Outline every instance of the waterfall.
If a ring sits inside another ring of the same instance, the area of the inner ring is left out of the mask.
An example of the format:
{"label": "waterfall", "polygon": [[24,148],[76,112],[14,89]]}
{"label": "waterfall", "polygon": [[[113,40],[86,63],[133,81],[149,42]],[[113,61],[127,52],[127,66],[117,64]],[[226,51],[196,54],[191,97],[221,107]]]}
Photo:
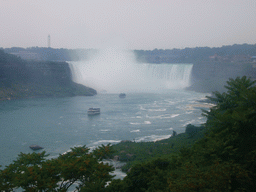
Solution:
{"label": "waterfall", "polygon": [[70,62],[69,65],[71,70],[73,81],[80,84],[91,87],[95,89],[99,92],[106,91],[109,93],[132,92],[151,92],[164,90],[171,89],[183,89],[190,86],[190,81],[193,64],[137,64],[132,70],[127,68],[123,69],[117,68],[119,69],[106,70],[104,74],[104,67],[102,70],[93,68],[85,62]]}
{"label": "waterfall", "polygon": [[148,68],[147,73],[149,77],[153,81],[159,83],[159,86],[163,86],[163,88],[168,89],[183,89],[189,86],[190,86],[191,73],[192,71],[193,64],[148,64],[147,67]]}
{"label": "waterfall", "polygon": [[172,89],[184,89],[190,85],[190,78],[193,64],[159,64],[137,63],[132,52],[125,51],[109,50],[109,49],[102,52],[95,57],[87,61],[69,62],[69,65],[71,70],[73,81],[80,84],[94,88],[99,92],[115,93],[126,92],[157,92]]}

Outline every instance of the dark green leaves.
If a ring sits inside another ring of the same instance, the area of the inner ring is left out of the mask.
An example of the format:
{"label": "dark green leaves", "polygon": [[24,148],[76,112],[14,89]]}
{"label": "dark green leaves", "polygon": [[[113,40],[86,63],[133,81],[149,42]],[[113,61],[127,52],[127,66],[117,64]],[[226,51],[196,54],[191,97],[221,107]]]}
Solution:
{"label": "dark green leaves", "polygon": [[[114,177],[108,173],[114,170],[111,166],[99,162],[97,157],[93,155],[94,152],[89,153],[89,149],[84,146],[80,147],[71,148],[71,151],[64,154],[60,154],[58,158],[54,159],[46,159],[47,156],[45,152],[26,154],[20,153],[16,161],[15,161],[0,172],[0,184],[1,190],[8,191],[13,191],[17,186],[27,191],[66,191],[75,183],[79,190],[82,189],[103,189],[108,181],[109,181]],[[103,145],[102,149],[106,147]],[[105,148],[111,147],[109,146]]]}

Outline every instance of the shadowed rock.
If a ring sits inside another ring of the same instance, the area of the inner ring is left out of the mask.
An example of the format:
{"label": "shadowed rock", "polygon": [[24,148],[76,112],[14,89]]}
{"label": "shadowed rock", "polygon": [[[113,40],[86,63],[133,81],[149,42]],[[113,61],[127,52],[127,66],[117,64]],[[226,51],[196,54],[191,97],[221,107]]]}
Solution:
{"label": "shadowed rock", "polygon": [[38,145],[31,145],[29,147],[33,150],[37,150],[42,149],[44,148]]}

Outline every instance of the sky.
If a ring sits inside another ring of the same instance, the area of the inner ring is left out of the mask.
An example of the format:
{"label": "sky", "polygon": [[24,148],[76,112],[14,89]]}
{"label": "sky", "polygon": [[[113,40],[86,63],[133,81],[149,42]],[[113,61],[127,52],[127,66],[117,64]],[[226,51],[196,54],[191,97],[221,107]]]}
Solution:
{"label": "sky", "polygon": [[0,0],[0,47],[6,48],[15,47],[48,47],[48,35],[50,35],[50,44],[52,48],[66,48],[71,49],[84,48],[89,49],[91,48],[100,49],[111,45],[120,46],[126,49],[138,50],[169,49],[177,48],[182,49],[188,47],[220,47],[224,45],[243,44],[256,44],[256,0]]}

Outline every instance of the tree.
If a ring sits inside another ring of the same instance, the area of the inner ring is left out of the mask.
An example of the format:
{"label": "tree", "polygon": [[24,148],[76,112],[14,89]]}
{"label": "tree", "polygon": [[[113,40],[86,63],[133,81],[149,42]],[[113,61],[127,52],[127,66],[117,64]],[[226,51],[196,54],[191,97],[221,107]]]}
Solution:
{"label": "tree", "polygon": [[[256,148],[255,149],[256,143],[256,91],[255,82],[244,76],[243,78],[230,79],[225,87],[228,89],[227,93],[221,94],[217,92],[215,94],[215,98],[209,98],[216,102],[216,106],[208,112],[204,111],[204,115],[208,116],[206,124],[209,130],[209,137],[210,137],[223,142],[224,146],[220,146],[223,148],[222,155],[223,159],[224,159],[231,155],[238,162],[243,163],[247,156],[251,162],[254,155]],[[231,153],[231,148],[233,152]]]}
{"label": "tree", "polygon": [[[246,191],[250,191],[256,187],[252,181],[256,179],[255,163],[256,151],[256,91],[255,82],[245,76],[243,77],[238,77],[235,79],[229,79],[225,87],[228,91],[224,93],[215,92],[213,97],[208,97],[217,104],[209,112],[204,110],[204,115],[208,116],[205,126],[207,130],[205,138],[202,139],[193,146],[193,152],[190,158],[192,162],[197,168],[203,165],[206,167],[211,167],[214,163],[219,162],[218,170],[228,169],[220,174],[226,175],[230,182],[229,185],[230,191],[240,190],[244,187]],[[225,172],[229,172],[228,176]]]}
{"label": "tree", "polygon": [[215,161],[212,165],[208,166],[198,166],[192,163],[186,163],[177,170],[171,172],[168,182],[169,183],[170,191],[174,192],[178,192],[209,191],[217,192],[224,191],[222,192],[233,191],[246,191],[246,185],[239,185],[239,183],[248,184],[247,180],[249,179],[248,175],[248,171],[244,170],[239,164],[235,164],[231,162],[221,163],[219,161]]}
{"label": "tree", "polygon": [[171,192],[186,191],[254,191],[256,186],[254,182],[256,178],[255,176],[256,144],[256,95],[255,81],[253,81],[249,78],[245,77],[238,77],[235,79],[229,79],[226,86],[228,91],[224,93],[215,92],[213,97],[208,97],[217,104],[208,111],[204,111],[204,115],[207,117],[205,137],[199,140],[190,148],[182,149],[178,159],[180,165],[174,170],[170,170],[170,176],[168,181]]}
{"label": "tree", "polygon": [[[254,183],[256,179],[255,162],[256,158],[256,128],[256,93],[255,82],[246,77],[238,78],[229,80],[226,87],[228,91],[224,93],[215,92],[213,97],[209,98],[216,103],[216,106],[203,113],[207,116],[207,121],[204,126],[200,128],[206,135],[197,141],[194,145],[188,148],[181,148],[179,154],[166,159],[161,158],[156,160],[138,164],[132,167],[123,181],[117,181],[110,184],[108,189],[115,191],[134,191],[138,192],[163,191],[181,192],[188,191],[228,191],[232,192],[237,191],[254,191],[256,187]],[[192,125],[187,125],[186,131],[190,136],[199,129]]]}
{"label": "tree", "polygon": [[[47,156],[45,152],[39,153],[19,154],[17,160],[15,161],[0,172],[0,177],[1,181],[0,185],[2,190],[7,191],[13,191],[17,186],[27,191],[67,191],[70,187],[75,185],[77,191],[80,191],[92,189],[98,189],[97,191],[104,189],[107,182],[112,180],[113,176],[109,174],[115,169],[112,166],[99,162],[97,157],[93,155],[94,151],[90,153],[88,148],[84,147],[76,147],[71,149],[71,151],[61,155],[55,159],[46,159]],[[104,146],[100,147],[103,151]],[[101,155],[108,155],[107,153]]]}
{"label": "tree", "polygon": [[168,170],[170,165],[170,161],[167,159],[163,159],[159,158],[152,161],[143,163],[140,163],[132,167],[131,169],[127,174],[127,175],[123,180],[119,180],[111,182],[109,186],[105,189],[108,191],[114,191],[131,192],[129,191],[138,192],[144,191],[146,192],[165,191],[169,191],[168,186],[167,180],[168,178]]}
{"label": "tree", "polygon": [[186,126],[185,133],[186,133],[190,136],[192,136],[200,130],[201,129],[193,125],[189,124]]}

